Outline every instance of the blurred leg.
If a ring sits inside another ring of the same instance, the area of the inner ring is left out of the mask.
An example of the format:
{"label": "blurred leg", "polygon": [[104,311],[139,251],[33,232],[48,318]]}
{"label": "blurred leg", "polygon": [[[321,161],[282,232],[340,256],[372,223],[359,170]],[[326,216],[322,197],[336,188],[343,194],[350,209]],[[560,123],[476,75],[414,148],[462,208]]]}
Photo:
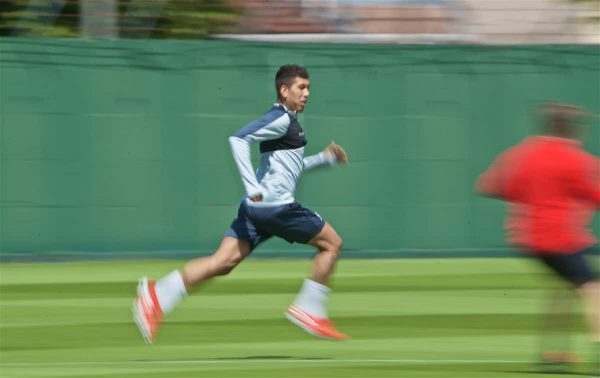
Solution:
{"label": "blurred leg", "polygon": [[566,288],[553,288],[550,293],[545,308],[541,340],[542,360],[548,363],[557,363],[576,362],[580,359],[576,355],[569,353],[570,347],[570,342],[577,299],[576,294],[572,289]]}
{"label": "blurred leg", "polygon": [[592,363],[594,364],[595,374],[596,376],[600,376],[600,281],[594,280],[582,285],[579,289],[579,291],[584,300],[586,317],[590,330],[591,330],[594,343],[593,348],[594,355]]}
{"label": "blurred leg", "polygon": [[594,280],[596,281],[591,281],[582,285],[578,290],[584,300],[586,317],[594,342],[600,342],[600,281]]}

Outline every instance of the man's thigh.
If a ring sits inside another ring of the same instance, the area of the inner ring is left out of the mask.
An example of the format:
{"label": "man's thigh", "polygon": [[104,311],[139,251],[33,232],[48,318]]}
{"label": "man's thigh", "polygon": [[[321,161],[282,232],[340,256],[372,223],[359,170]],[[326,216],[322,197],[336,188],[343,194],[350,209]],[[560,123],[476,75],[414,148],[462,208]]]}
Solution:
{"label": "man's thigh", "polygon": [[237,239],[246,241],[251,245],[251,249],[253,249],[261,243],[270,238],[272,235],[265,231],[257,228],[256,224],[252,218],[252,211],[243,200],[238,209],[238,215],[233,221],[229,228],[225,233],[224,237],[232,237]]}
{"label": "man's thigh", "polygon": [[306,244],[323,230],[326,223],[321,216],[309,209],[305,208],[297,202],[274,207],[255,207],[250,210],[252,214],[251,219],[259,231],[277,236],[286,240],[291,243],[295,242],[298,243]]}

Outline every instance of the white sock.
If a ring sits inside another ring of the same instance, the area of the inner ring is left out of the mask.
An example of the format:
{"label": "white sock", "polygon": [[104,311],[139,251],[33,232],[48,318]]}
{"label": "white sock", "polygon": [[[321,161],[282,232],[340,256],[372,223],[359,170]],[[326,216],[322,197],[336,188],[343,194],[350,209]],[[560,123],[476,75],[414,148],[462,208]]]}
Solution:
{"label": "white sock", "polygon": [[170,313],[183,298],[187,293],[183,279],[179,271],[176,270],[156,281],[155,288],[158,301],[164,314]]}
{"label": "white sock", "polygon": [[295,305],[311,315],[318,317],[327,318],[328,316],[326,308],[327,301],[331,290],[327,287],[321,284],[311,280],[305,279],[300,292],[295,299],[294,304]]}

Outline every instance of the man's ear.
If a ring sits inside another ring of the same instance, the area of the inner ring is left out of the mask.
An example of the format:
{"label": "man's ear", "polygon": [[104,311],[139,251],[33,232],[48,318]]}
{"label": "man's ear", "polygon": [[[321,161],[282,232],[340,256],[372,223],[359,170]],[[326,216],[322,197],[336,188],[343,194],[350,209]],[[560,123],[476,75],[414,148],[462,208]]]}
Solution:
{"label": "man's ear", "polygon": [[289,89],[286,85],[282,85],[279,90],[280,98],[285,99],[286,99],[289,91]]}

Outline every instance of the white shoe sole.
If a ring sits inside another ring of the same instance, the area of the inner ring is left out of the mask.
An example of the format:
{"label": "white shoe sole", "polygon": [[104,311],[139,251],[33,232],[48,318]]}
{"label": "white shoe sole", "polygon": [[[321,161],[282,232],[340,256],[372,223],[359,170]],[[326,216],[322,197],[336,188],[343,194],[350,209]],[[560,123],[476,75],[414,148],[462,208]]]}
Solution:
{"label": "white shoe sole", "polygon": [[330,340],[334,340],[333,338],[322,335],[317,333],[310,328],[308,327],[301,321],[292,315],[287,311],[284,314],[288,320],[306,332],[316,337],[323,339]]}
{"label": "white shoe sole", "polygon": [[143,296],[147,294],[149,295],[147,278],[143,276],[139,281],[137,289],[137,296],[134,301],[132,309],[133,315],[133,319],[137,326],[146,344],[152,344],[152,339],[150,335],[149,328],[150,328],[143,314],[144,314],[141,301]]}

